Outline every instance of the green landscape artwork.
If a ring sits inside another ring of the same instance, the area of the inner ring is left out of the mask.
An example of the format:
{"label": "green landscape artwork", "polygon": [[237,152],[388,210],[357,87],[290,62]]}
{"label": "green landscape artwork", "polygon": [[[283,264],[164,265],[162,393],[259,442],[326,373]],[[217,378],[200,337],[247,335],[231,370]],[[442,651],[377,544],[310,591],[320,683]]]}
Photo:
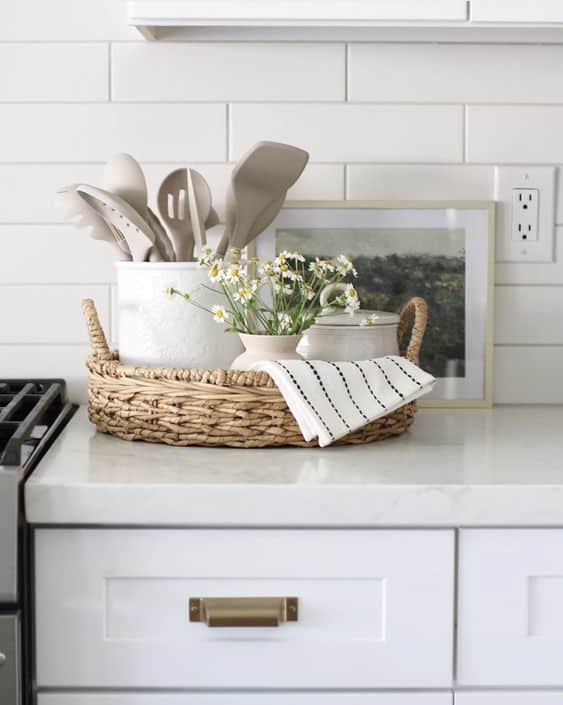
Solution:
{"label": "green landscape artwork", "polygon": [[300,251],[309,259],[330,259],[341,253],[351,256],[359,276],[354,282],[359,294],[363,309],[380,310],[399,312],[404,304],[413,296],[421,296],[427,301],[429,308],[429,320],[421,355],[420,366],[438,378],[465,376],[465,342],[466,328],[465,313],[466,273],[465,250],[465,231],[461,229],[277,229],[276,250]]}

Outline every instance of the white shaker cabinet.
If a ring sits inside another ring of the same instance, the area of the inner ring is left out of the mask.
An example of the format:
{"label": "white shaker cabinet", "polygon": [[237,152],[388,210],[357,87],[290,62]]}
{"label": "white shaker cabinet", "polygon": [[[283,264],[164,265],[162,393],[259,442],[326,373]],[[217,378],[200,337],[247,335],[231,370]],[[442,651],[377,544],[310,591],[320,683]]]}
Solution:
{"label": "white shaker cabinet", "polygon": [[461,531],[460,544],[458,615],[458,681],[465,686],[540,686],[563,687],[563,529],[533,529],[477,530]]}
{"label": "white shaker cabinet", "polygon": [[[307,689],[450,688],[453,656],[454,535],[452,531],[218,530],[39,530],[36,535],[37,679],[39,688],[216,688]],[[189,598],[242,598],[298,596],[298,619],[274,627],[214,628],[188,619]]]}
{"label": "white shaker cabinet", "polygon": [[561,460],[563,408],[500,407],[492,410],[421,410],[411,432],[396,440],[351,448],[248,450],[170,448],[125,442],[94,432],[83,409],[74,417],[26,485],[26,515],[34,528],[36,685],[38,705],[563,705],[563,466]]}

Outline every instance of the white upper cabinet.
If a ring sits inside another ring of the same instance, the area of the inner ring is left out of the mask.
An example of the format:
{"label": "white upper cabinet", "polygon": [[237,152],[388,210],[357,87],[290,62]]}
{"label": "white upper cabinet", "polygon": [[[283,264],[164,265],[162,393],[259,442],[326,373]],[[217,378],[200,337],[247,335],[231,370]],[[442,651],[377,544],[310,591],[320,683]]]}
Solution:
{"label": "white upper cabinet", "polygon": [[375,23],[388,23],[458,21],[465,21],[467,17],[467,4],[465,0],[131,0],[129,7],[131,21],[139,20],[160,19],[162,25],[211,26],[363,26]]}
{"label": "white upper cabinet", "polygon": [[563,22],[563,0],[471,0],[471,21],[476,22],[499,23],[532,24],[557,24]]}
{"label": "white upper cabinet", "polygon": [[158,37],[162,30],[184,28],[212,28],[223,30],[227,28],[252,29],[315,28],[319,29],[352,28],[364,29],[375,28],[414,28],[421,31],[439,28],[445,31],[452,28],[481,29],[488,27],[504,28],[549,27],[563,23],[563,0],[436,0],[130,0],[128,4],[129,24],[136,26],[148,39]]}

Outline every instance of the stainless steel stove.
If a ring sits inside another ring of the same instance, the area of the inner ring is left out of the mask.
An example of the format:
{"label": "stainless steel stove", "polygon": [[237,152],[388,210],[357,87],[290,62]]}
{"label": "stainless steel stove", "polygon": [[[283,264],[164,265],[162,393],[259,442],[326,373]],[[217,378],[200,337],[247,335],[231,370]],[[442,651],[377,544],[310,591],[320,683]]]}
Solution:
{"label": "stainless steel stove", "polygon": [[76,409],[67,400],[66,383],[62,380],[0,380],[0,705],[29,705],[31,695],[32,663],[31,637],[32,633],[31,606],[31,590],[30,535],[25,522],[23,499],[23,484]]}

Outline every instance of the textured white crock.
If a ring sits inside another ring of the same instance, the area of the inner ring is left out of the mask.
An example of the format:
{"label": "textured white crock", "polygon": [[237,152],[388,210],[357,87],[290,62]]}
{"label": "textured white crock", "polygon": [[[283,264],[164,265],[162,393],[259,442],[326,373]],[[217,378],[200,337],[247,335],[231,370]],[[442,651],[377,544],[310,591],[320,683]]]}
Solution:
{"label": "textured white crock", "polygon": [[[211,315],[201,310],[179,297],[171,297],[166,294],[166,289],[172,286],[182,291],[193,292],[204,284],[209,284],[207,273],[193,262],[154,263],[134,262],[118,262],[117,266],[119,345],[120,359],[125,364],[144,365],[168,367],[229,368],[234,359],[244,350],[237,333],[225,333],[225,326],[216,323]],[[197,300],[209,308],[215,303],[222,303],[220,295],[201,288],[196,295]]]}
{"label": "textured white crock", "polygon": [[297,350],[304,358],[309,360],[342,361],[364,360],[398,354],[397,332],[398,324],[366,326],[332,326],[316,324],[306,331]]}

